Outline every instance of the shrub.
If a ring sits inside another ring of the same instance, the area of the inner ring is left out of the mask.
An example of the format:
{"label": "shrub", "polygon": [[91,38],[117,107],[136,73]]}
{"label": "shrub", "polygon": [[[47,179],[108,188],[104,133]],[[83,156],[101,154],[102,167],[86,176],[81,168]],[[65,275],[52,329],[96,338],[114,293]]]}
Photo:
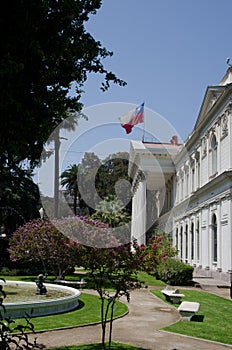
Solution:
{"label": "shrub", "polygon": [[157,276],[160,279],[164,282],[171,285],[188,285],[192,282],[193,272],[194,268],[191,266],[180,261],[180,260],[172,258],[170,258],[158,265],[156,270]]}
{"label": "shrub", "polygon": [[172,243],[168,236],[164,233],[160,234],[155,231],[153,235],[149,240],[146,245],[141,245],[140,248],[140,253],[141,259],[143,262],[143,266],[144,270],[150,274],[154,274],[158,265],[165,261],[169,258],[176,256],[177,251],[176,250],[172,245]]}

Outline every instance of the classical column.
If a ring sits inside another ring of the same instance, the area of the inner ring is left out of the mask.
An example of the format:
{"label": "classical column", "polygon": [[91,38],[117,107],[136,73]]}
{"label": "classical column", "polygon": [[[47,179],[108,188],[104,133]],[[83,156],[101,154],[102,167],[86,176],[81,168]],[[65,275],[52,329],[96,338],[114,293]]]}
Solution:
{"label": "classical column", "polygon": [[144,174],[140,171],[139,171],[133,185],[132,211],[131,235],[131,240],[136,239],[139,245],[140,244],[145,244],[146,242],[146,180]]}

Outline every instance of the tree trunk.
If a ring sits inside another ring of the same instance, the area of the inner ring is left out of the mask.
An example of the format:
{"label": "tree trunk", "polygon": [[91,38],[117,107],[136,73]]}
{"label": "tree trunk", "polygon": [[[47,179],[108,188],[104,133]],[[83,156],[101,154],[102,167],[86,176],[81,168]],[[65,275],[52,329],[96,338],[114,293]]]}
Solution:
{"label": "tree trunk", "polygon": [[59,151],[60,145],[59,132],[60,131],[56,132],[56,135],[54,139],[55,149],[55,157],[54,174],[54,217],[57,218],[58,216],[59,198]]}
{"label": "tree trunk", "polygon": [[108,350],[112,349],[111,348],[112,335],[113,319],[114,310],[115,300],[112,301],[111,309],[110,322],[109,337],[109,343]]}
{"label": "tree trunk", "polygon": [[106,350],[105,343],[105,336],[106,328],[106,324],[104,316],[104,297],[101,297],[101,316],[102,332],[102,350]]}
{"label": "tree trunk", "polygon": [[77,191],[74,191],[74,214],[76,217],[77,213]]}

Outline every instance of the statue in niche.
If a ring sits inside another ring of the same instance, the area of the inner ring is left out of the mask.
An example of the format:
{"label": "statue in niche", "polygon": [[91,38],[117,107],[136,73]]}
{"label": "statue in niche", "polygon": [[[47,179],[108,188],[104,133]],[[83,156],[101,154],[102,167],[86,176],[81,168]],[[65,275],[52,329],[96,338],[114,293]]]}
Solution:
{"label": "statue in niche", "polygon": [[43,274],[39,274],[37,278],[36,284],[37,286],[36,294],[39,295],[43,295],[47,293],[47,290],[43,283],[45,279],[44,275]]}
{"label": "statue in niche", "polygon": [[205,156],[207,152],[207,147],[206,138],[204,137],[202,141],[202,152],[203,156]]}
{"label": "statue in niche", "polygon": [[222,136],[224,136],[228,134],[228,119],[226,115],[223,115],[222,120],[221,118],[222,132]]}

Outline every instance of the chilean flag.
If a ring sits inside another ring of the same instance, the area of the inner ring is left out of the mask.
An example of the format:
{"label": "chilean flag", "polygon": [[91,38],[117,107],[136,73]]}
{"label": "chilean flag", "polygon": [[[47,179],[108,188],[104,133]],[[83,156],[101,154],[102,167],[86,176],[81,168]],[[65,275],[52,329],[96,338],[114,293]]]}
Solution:
{"label": "chilean flag", "polygon": [[144,122],[144,103],[143,103],[135,109],[132,110],[127,113],[119,118],[121,124],[123,128],[125,128],[127,134],[131,133],[133,126]]}

